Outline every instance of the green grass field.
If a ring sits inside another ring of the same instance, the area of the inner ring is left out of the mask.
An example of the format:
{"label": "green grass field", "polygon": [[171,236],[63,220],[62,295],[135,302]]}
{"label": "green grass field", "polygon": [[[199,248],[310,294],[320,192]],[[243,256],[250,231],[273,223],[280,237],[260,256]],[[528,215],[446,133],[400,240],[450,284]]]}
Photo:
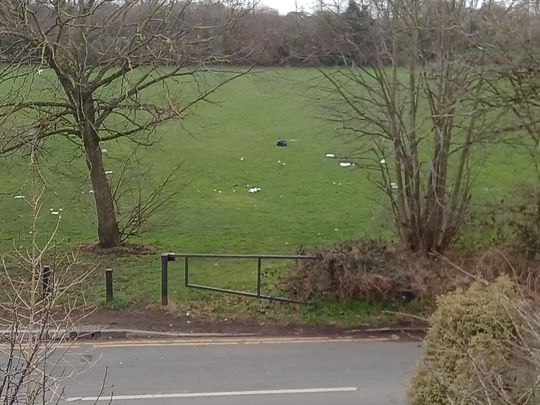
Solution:
{"label": "green grass field", "polygon": [[[293,253],[298,246],[310,246],[364,236],[389,239],[393,237],[391,218],[384,205],[384,197],[371,180],[368,173],[359,168],[340,168],[338,159],[325,159],[326,152],[345,157],[354,145],[339,136],[331,123],[325,121],[324,110],[315,100],[317,92],[310,87],[319,74],[312,69],[272,68],[235,81],[219,92],[210,103],[200,104],[184,123],[170,122],[158,129],[156,146],[138,152],[140,169],[133,169],[132,179],[148,189],[160,182],[178,163],[182,163],[182,171],[170,186],[181,190],[145,227],[141,237],[132,241],[155,246],[160,251],[203,253]],[[48,183],[47,197],[42,213],[41,232],[47,234],[58,217],[49,212],[62,208],[63,213],[57,240],[61,251],[96,238],[93,198],[81,153],[74,145],[59,139],[49,143],[41,159],[41,164]],[[28,159],[20,154],[0,159],[0,250],[7,253],[14,245],[25,245],[29,240],[30,213],[23,200],[15,199],[16,194],[30,195],[28,180]],[[118,307],[143,301],[155,305],[159,299],[159,256],[123,257],[84,254],[85,260],[99,264],[99,268],[114,267]],[[503,198],[522,180],[526,183],[530,162],[517,152],[509,153],[507,148],[497,147],[490,150],[479,173],[474,193],[474,207]],[[256,262],[201,261],[193,263],[194,280],[231,288],[254,288]],[[171,270],[171,299],[181,306],[193,301],[210,303],[213,308],[219,306],[220,296],[184,289],[181,263],[173,263]],[[104,160],[114,179],[134,145],[124,140],[103,145],[107,150]],[[85,296],[90,302],[102,302],[104,293],[100,273],[86,285]],[[288,148],[279,148],[274,145],[279,137],[289,140]],[[275,272],[270,270],[266,280],[272,287],[275,283]],[[254,186],[262,188],[259,193],[251,194],[246,189]],[[359,313],[358,306],[348,305],[352,314]],[[280,268],[284,264],[271,263],[269,270]]]}

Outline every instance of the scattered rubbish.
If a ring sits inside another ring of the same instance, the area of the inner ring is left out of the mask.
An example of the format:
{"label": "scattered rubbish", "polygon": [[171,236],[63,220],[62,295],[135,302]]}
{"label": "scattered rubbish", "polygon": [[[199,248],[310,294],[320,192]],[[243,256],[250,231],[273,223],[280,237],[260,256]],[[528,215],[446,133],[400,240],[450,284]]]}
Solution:
{"label": "scattered rubbish", "polygon": [[51,214],[54,215],[59,215],[59,212],[57,211],[52,211]]}
{"label": "scattered rubbish", "polygon": [[381,159],[379,163],[383,165],[386,164],[386,160],[384,159],[385,158]]}
{"label": "scattered rubbish", "polygon": [[106,170],[105,173],[107,175],[111,174],[114,172],[111,170]]}
{"label": "scattered rubbish", "polygon": [[105,154],[109,153],[108,152],[108,150],[106,149],[102,149],[102,153]]}
{"label": "scattered rubbish", "polygon": [[257,187],[251,187],[253,188],[249,188],[248,192],[251,193],[256,193],[261,191],[261,188]]}
{"label": "scattered rubbish", "polygon": [[25,196],[23,195],[17,195],[13,198],[18,199],[25,199]]}
{"label": "scattered rubbish", "polygon": [[288,245],[290,243],[287,241],[286,240],[285,245]]}
{"label": "scattered rubbish", "polygon": [[243,155],[240,159],[240,161],[244,161],[245,159],[245,158]]}
{"label": "scattered rubbish", "polygon": [[223,192],[220,190],[217,192],[221,194]]}
{"label": "scattered rubbish", "polygon": [[37,73],[39,74],[37,75],[41,75],[43,71],[43,69],[38,69]]}
{"label": "scattered rubbish", "polygon": [[287,141],[281,138],[279,138],[276,144],[276,146],[281,147],[286,147],[287,145]]}
{"label": "scattered rubbish", "polygon": [[347,167],[351,167],[353,164],[350,162],[340,162],[339,164],[340,166],[345,168]]}
{"label": "scattered rubbish", "polygon": [[339,181],[338,186],[341,186],[343,184],[340,182]]}
{"label": "scattered rubbish", "polygon": [[277,160],[277,163],[280,164],[281,162],[281,160]]}
{"label": "scattered rubbish", "polygon": [[327,158],[334,158],[336,157],[335,154],[331,153],[328,153],[324,156]]}
{"label": "scattered rubbish", "polygon": [[396,189],[398,188],[397,183],[393,182],[390,183],[392,189]]}
{"label": "scattered rubbish", "polygon": [[94,193],[94,190],[89,190],[89,193]]}
{"label": "scattered rubbish", "polygon": [[336,184],[335,180],[332,184],[335,185],[336,185]]}
{"label": "scattered rubbish", "polygon": [[337,231],[340,229],[336,228],[333,230],[337,232]]}
{"label": "scattered rubbish", "polygon": [[287,164],[284,162],[282,162],[282,165],[285,166]]}

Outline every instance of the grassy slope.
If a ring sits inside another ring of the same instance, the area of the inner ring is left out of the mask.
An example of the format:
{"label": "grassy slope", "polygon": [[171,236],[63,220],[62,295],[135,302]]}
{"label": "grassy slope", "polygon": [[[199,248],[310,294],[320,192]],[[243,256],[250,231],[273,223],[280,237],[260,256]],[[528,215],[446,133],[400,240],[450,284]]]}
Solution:
{"label": "grassy slope", "polygon": [[[321,112],[312,100],[313,92],[307,91],[309,81],[318,76],[314,69],[267,69],[253,78],[245,77],[233,83],[213,98],[218,104],[202,104],[184,124],[168,123],[159,130],[159,143],[140,154],[141,166],[149,172],[137,179],[147,189],[157,183],[180,161],[191,183],[182,189],[185,179],[181,175],[171,185],[183,190],[146,227],[141,241],[167,251],[207,253],[214,252],[259,253],[292,253],[299,245],[312,245],[361,236],[390,238],[392,234],[389,214],[381,205],[384,198],[361,169],[341,169],[337,161],[323,157],[328,152],[346,155],[347,145],[337,137],[332,125],[321,119]],[[49,208],[64,208],[58,241],[65,243],[96,239],[93,201],[80,152],[59,139],[47,149],[42,161],[49,184],[49,191],[42,218],[43,229],[50,228],[57,217],[49,215]],[[0,221],[0,248],[6,252],[14,239],[21,244],[28,239],[28,211],[23,202],[13,198],[23,188],[22,194],[30,194],[25,183],[27,162],[23,157],[15,156],[0,161]],[[159,259],[153,256],[120,258],[87,256],[87,260],[115,269],[118,303],[122,305],[140,300],[158,302],[159,286]],[[492,152],[480,173],[474,194],[478,203],[502,198],[528,169],[528,162],[517,154],[509,154],[502,148]],[[201,261],[193,266],[195,281],[211,281],[214,285],[238,288],[254,288],[255,262],[239,262]],[[109,150],[104,160],[115,177],[132,146],[123,142],[111,142],[103,146]],[[188,291],[182,287],[181,265],[173,264],[171,294],[177,303],[208,296],[203,293]],[[85,293],[91,301],[102,298],[101,278],[95,278]],[[275,141],[280,137],[290,140],[288,148],[276,148]],[[262,192],[255,194],[247,193],[246,185],[262,187]],[[269,268],[277,267],[280,263],[270,263]]]}

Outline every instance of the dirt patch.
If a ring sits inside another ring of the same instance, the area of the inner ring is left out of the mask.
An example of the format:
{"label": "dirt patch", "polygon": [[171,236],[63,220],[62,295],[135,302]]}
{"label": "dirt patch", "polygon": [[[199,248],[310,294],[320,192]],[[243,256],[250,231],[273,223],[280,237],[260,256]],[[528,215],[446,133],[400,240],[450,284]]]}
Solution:
{"label": "dirt patch", "polygon": [[126,243],[119,247],[105,249],[98,244],[100,243],[90,242],[80,244],[80,250],[84,252],[100,255],[106,255],[122,257],[127,256],[137,256],[154,255],[158,253],[157,247],[140,244],[132,243]]}
{"label": "dirt patch", "polygon": [[300,325],[286,322],[266,321],[262,322],[252,319],[229,319],[225,318],[203,319],[196,319],[190,316],[180,315],[164,309],[156,308],[140,308],[127,311],[119,311],[101,307],[84,319],[83,325],[99,326],[104,329],[132,329],[157,332],[167,332],[193,334],[203,333],[236,334],[252,334],[265,336],[338,336],[373,337],[395,333],[403,336],[420,336],[424,333],[418,330],[423,328],[425,324],[417,323],[402,323],[389,328],[353,327],[345,327],[330,325]]}

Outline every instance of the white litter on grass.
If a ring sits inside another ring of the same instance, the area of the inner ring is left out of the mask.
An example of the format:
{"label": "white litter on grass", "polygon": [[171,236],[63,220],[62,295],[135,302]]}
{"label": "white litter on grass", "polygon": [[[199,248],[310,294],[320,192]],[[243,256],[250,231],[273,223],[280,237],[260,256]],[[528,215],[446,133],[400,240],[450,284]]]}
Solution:
{"label": "white litter on grass", "polygon": [[335,154],[331,153],[328,153],[324,156],[327,158],[335,158]]}
{"label": "white litter on grass", "polygon": [[379,163],[383,165],[386,164],[386,160],[384,159],[385,158],[381,159]]}
{"label": "white litter on grass", "polygon": [[37,73],[39,74],[37,75],[41,75],[43,71],[43,69],[38,69]]}
{"label": "white litter on grass", "polygon": [[261,188],[257,187],[253,187],[249,189],[248,192],[251,193],[256,193],[261,191]]}
{"label": "white litter on grass", "polygon": [[339,163],[340,167],[345,167],[343,168],[351,167],[353,164],[350,162],[341,162]]}
{"label": "white litter on grass", "polygon": [[280,164],[281,162],[281,160],[277,160],[277,163]]}
{"label": "white litter on grass", "polygon": [[61,214],[57,211],[52,211],[51,214],[54,215],[58,215]]}
{"label": "white litter on grass", "polygon": [[18,199],[25,199],[25,196],[23,195],[17,195],[13,198]]}
{"label": "white litter on grass", "polygon": [[221,194],[223,192],[220,190],[217,192]]}
{"label": "white litter on grass", "polygon": [[239,159],[242,161],[246,160],[245,159],[245,157],[243,156]]}
{"label": "white litter on grass", "polygon": [[94,190],[89,190],[89,193],[94,193]]}
{"label": "white litter on grass", "polygon": [[102,153],[105,154],[109,153],[108,152],[108,150],[106,149],[102,149]]}
{"label": "white litter on grass", "polygon": [[107,175],[111,174],[114,172],[111,170],[106,170],[105,173]]}
{"label": "white litter on grass", "polygon": [[397,189],[398,187],[396,183],[395,182],[391,182],[390,184],[392,189]]}
{"label": "white litter on grass", "polygon": [[284,166],[287,164],[284,162],[281,164]]}

